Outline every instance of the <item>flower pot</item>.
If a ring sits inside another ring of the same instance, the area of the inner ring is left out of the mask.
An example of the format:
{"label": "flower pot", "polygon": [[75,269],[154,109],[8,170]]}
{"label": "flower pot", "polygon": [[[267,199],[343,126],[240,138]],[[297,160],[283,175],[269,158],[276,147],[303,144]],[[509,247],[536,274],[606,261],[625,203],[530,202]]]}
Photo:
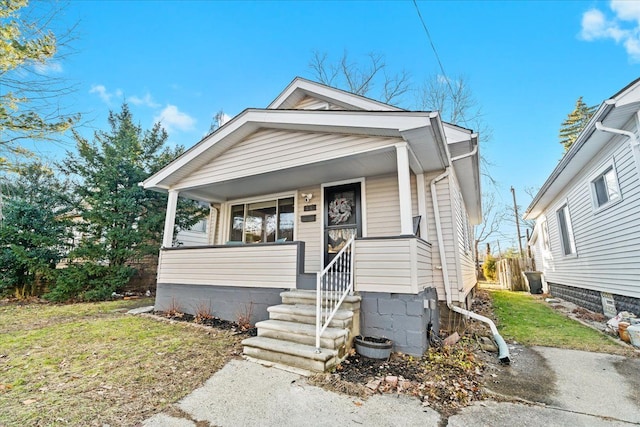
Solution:
{"label": "flower pot", "polygon": [[356,336],[354,340],[356,352],[362,356],[374,359],[389,359],[393,345],[393,343],[390,339],[377,337],[370,337]]}

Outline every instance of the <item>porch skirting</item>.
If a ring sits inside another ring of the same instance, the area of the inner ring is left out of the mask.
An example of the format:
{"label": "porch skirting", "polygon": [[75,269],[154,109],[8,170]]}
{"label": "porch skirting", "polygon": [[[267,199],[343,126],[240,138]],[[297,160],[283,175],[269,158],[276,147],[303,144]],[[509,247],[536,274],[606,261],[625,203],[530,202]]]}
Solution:
{"label": "porch skirting", "polygon": [[[437,290],[433,288],[428,288],[417,294],[406,294],[371,292],[358,292],[362,298],[360,315],[361,319],[361,334],[365,336],[385,337],[393,340],[394,344],[393,351],[414,355],[421,355],[428,349],[427,326],[430,321],[436,334],[439,330],[439,318]],[[427,300],[432,300],[431,309],[424,306]]]}
{"label": "porch skirting", "polygon": [[247,316],[251,310],[251,324],[270,318],[266,308],[281,303],[280,293],[288,289],[282,288],[265,288],[197,285],[179,284],[168,284],[158,283],[156,291],[155,310],[165,311],[172,307],[177,308],[182,312],[194,315],[199,307],[205,307],[210,308],[212,315],[228,321],[237,321],[239,316]]}

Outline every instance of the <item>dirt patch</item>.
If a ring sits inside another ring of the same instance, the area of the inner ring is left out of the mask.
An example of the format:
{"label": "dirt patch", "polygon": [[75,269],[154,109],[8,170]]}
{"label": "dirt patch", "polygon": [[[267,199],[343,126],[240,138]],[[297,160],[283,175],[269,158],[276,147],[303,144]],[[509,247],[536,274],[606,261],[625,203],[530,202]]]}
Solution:
{"label": "dirt patch", "polygon": [[631,401],[640,402],[640,377],[638,374],[640,371],[640,359],[627,359],[621,361],[615,362],[614,366],[617,371],[629,384],[629,388],[632,395],[628,396]]}
{"label": "dirt patch", "polygon": [[510,357],[511,363],[507,366],[495,363],[490,359],[485,359],[485,369],[483,377],[484,387],[491,392],[512,399],[521,399],[527,401],[548,404],[554,403],[549,397],[555,391],[556,378],[554,373],[550,368],[542,355],[530,348],[518,345],[510,345]]}
{"label": "dirt patch", "polygon": [[180,322],[192,323],[221,330],[228,331],[238,334],[242,334],[248,336],[257,336],[257,328],[250,325],[241,325],[236,322],[226,320],[211,316],[194,316],[190,314],[175,312],[168,312],[154,311],[153,315],[175,321]]}

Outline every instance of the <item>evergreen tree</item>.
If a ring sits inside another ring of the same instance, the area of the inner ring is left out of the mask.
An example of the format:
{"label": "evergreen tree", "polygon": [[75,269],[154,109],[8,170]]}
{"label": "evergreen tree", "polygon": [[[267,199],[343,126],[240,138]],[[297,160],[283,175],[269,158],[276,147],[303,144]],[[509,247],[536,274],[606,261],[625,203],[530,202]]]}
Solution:
{"label": "evergreen tree", "polygon": [[66,215],[70,208],[64,190],[64,185],[58,181],[51,169],[39,163],[28,164],[16,167],[16,173],[9,184],[2,186],[7,201],[3,205],[0,227],[0,294],[14,293],[16,297],[39,295],[46,285],[54,280],[56,275],[56,265],[67,252],[66,242],[69,236],[69,226]]}
{"label": "evergreen tree", "polygon": [[582,97],[579,97],[576,103],[574,110],[570,113],[565,121],[561,125],[559,135],[560,143],[564,146],[565,154],[576,140],[579,134],[584,128],[596,110],[597,106],[588,106],[583,102]]}
{"label": "evergreen tree", "polygon": [[[63,272],[50,296],[54,301],[78,297],[85,299],[104,299],[124,286],[135,271],[128,264],[151,254],[157,254],[161,241],[167,201],[167,195],[144,190],[139,184],[183,151],[182,146],[172,150],[166,147],[167,133],[157,122],[151,130],[144,131],[135,123],[127,104],[123,104],[120,113],[110,112],[108,121],[110,128],[108,132],[98,131],[91,142],[74,132],[78,154],[69,153],[62,166],[64,172],[78,178],[74,191],[78,201],[76,210],[81,219],[76,228],[83,238],[69,256],[79,261]],[[183,201],[177,219],[178,226],[186,227],[195,223],[203,216],[196,204]]]}

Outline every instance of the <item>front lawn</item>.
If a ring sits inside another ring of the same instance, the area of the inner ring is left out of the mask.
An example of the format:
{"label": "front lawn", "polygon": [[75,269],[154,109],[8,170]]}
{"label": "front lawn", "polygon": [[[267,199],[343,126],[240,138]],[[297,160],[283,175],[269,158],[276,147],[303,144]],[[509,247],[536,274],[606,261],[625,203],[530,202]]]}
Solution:
{"label": "front lawn", "polygon": [[229,332],[206,328],[198,328],[188,324],[162,322],[144,317],[127,315],[121,310],[135,306],[152,305],[152,300],[135,300],[67,305],[30,304],[26,305],[9,304],[0,307],[0,419],[0,426],[51,425],[101,426],[108,423],[113,426],[134,425],[181,398],[200,385],[240,350],[238,337]]}
{"label": "front lawn", "polygon": [[544,301],[527,293],[506,291],[489,291],[493,301],[494,310],[500,332],[505,339],[514,341],[530,346],[545,346],[626,355],[631,351],[615,343],[608,337],[602,333],[568,318],[547,305]]}

